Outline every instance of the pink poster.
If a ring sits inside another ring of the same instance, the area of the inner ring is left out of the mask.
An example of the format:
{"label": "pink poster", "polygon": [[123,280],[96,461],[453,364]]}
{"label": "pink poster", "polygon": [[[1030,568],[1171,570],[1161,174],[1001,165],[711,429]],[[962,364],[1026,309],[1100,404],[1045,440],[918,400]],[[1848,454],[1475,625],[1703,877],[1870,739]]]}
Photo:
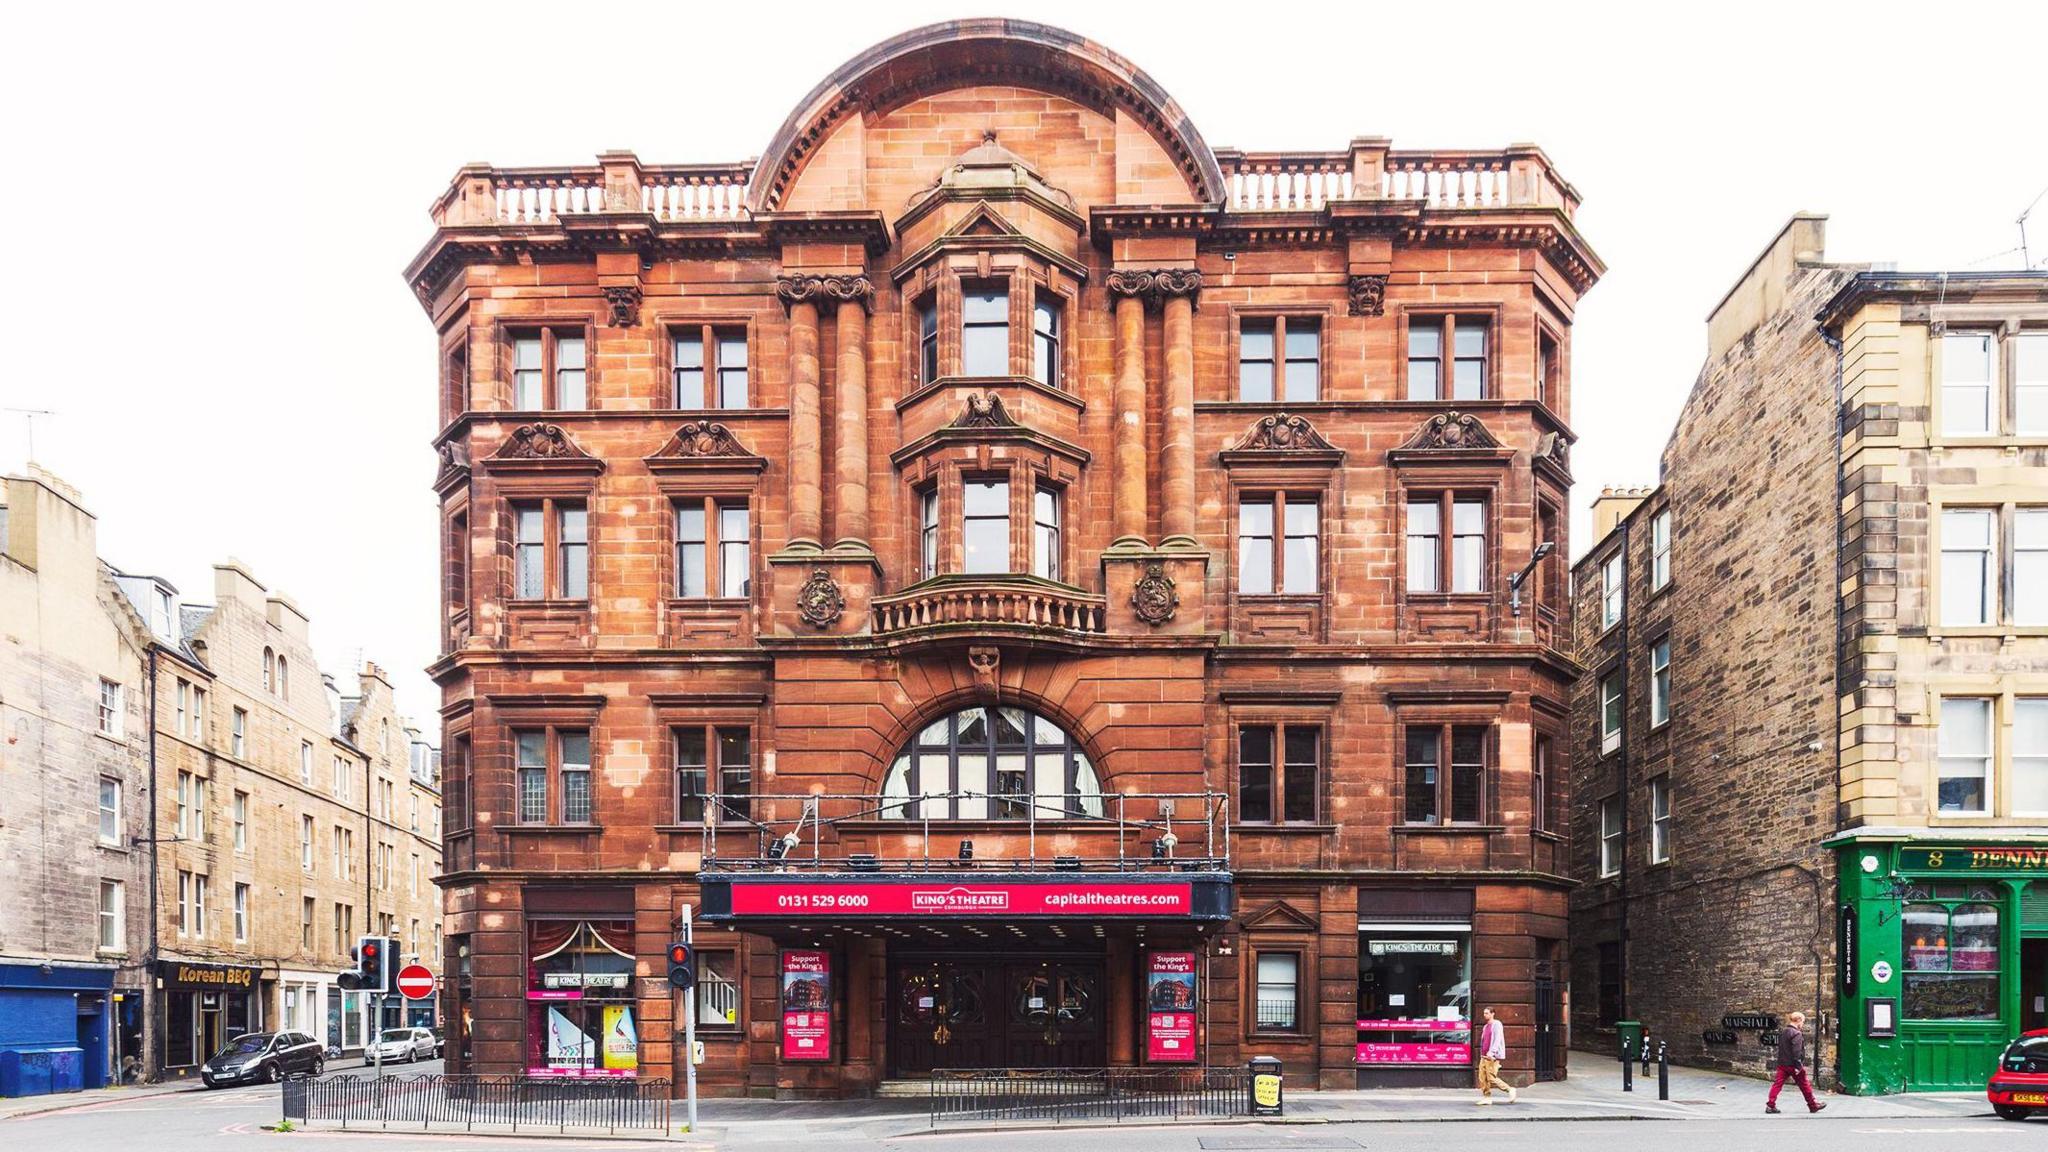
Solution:
{"label": "pink poster", "polygon": [[1148,1017],[1147,1058],[1150,1063],[1196,1061],[1196,954],[1191,952],[1149,952],[1146,995]]}
{"label": "pink poster", "polygon": [[793,950],[782,952],[781,996],[782,1000],[782,1058],[786,1061],[827,1061],[831,1054],[831,979],[829,954],[823,951]]}
{"label": "pink poster", "polygon": [[1471,1064],[1471,1048],[1469,1044],[1455,1043],[1378,1043],[1362,1042],[1357,1045],[1356,1063],[1361,1064]]}

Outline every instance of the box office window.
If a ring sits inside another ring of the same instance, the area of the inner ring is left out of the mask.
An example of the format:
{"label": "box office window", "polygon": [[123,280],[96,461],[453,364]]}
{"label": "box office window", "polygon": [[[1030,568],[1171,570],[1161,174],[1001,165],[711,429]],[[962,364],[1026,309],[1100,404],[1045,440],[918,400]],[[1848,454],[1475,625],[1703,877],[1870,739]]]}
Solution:
{"label": "box office window", "polygon": [[632,988],[635,968],[631,920],[574,920],[536,919],[528,924],[526,1071],[529,1076],[636,1076],[638,1069],[638,1025]]}
{"label": "box office window", "polygon": [[1358,1064],[1470,1064],[1471,1055],[1471,963],[1468,933],[1420,923],[1412,928],[1380,927],[1361,936],[1357,990]]}
{"label": "box office window", "polygon": [[733,950],[699,949],[696,954],[697,981],[693,993],[696,1001],[697,1021],[700,1030],[723,1031],[737,1031],[740,1025],[741,995],[738,977],[738,953]]}
{"label": "box office window", "polygon": [[2000,1018],[2000,910],[1995,889],[1958,884],[1923,885],[1908,893],[1900,919],[1904,987],[1903,1014],[1910,1020],[1996,1020]]}

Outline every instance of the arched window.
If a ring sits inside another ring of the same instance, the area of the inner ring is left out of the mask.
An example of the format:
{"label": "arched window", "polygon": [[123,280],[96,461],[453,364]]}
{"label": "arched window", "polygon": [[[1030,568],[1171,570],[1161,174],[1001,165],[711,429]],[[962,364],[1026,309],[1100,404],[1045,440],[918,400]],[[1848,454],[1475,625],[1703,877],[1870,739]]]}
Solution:
{"label": "arched window", "polygon": [[266,646],[262,653],[262,685],[266,692],[275,692],[276,657],[272,648]]}
{"label": "arched window", "polygon": [[1080,743],[1053,721],[1019,707],[974,707],[938,719],[926,726],[894,760],[883,784],[883,816],[898,818],[1030,819],[1050,820],[1103,815],[1100,784]]}
{"label": "arched window", "polygon": [[289,673],[288,662],[284,656],[278,656],[276,663],[276,694],[281,697],[288,698],[289,688]]}

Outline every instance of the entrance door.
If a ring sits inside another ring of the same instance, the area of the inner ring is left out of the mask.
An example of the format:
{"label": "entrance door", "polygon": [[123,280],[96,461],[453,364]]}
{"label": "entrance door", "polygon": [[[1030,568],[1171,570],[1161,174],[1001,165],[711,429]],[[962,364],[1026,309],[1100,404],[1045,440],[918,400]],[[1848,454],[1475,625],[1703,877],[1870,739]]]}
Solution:
{"label": "entrance door", "polygon": [[2021,968],[2020,979],[2021,993],[2020,1018],[2022,1031],[2048,1028],[2048,938],[2028,938],[2021,941]]}
{"label": "entrance door", "polygon": [[892,959],[889,980],[889,1075],[914,1077],[939,1068],[1020,1068],[1101,1067],[1106,1059],[1106,1020],[1103,963],[1096,957],[1047,957],[1036,961],[959,952],[951,955]]}
{"label": "entrance door", "polygon": [[1558,1080],[1558,1000],[1556,980],[1548,975],[1539,975],[1534,984],[1534,1041],[1535,1079],[1540,1082]]}

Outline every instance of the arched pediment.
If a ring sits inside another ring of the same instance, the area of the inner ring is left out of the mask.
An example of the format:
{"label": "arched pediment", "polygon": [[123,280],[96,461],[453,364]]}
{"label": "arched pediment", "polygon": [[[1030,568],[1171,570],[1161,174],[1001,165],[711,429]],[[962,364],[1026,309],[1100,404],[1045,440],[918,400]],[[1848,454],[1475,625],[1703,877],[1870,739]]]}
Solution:
{"label": "arched pediment", "polygon": [[756,167],[748,192],[748,207],[756,213],[777,211],[816,150],[851,112],[881,113],[929,93],[986,83],[1001,83],[1061,95],[1108,114],[1120,110],[1141,124],[1177,166],[1195,202],[1216,203],[1224,196],[1224,180],[1216,157],[1177,103],[1151,78],[1111,50],[1065,30],[1027,21],[989,18],[942,22],[907,32],[876,45],[847,62],[812,90],[781,125]]}

